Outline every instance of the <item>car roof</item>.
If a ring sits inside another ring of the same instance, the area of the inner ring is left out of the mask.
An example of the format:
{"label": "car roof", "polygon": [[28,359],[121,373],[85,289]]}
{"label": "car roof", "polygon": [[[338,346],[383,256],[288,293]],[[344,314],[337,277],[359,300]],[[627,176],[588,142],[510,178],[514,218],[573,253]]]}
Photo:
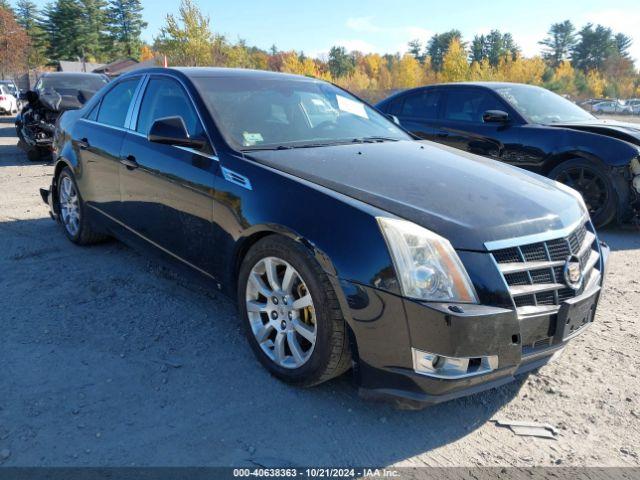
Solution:
{"label": "car roof", "polygon": [[153,68],[141,69],[128,72],[125,76],[155,73],[165,73],[178,72],[189,78],[216,77],[225,77],[263,79],[263,80],[272,79],[286,79],[295,80],[314,81],[321,82],[321,80],[305,76],[286,73],[269,71],[237,68],[207,67],[169,67],[167,68],[159,67]]}

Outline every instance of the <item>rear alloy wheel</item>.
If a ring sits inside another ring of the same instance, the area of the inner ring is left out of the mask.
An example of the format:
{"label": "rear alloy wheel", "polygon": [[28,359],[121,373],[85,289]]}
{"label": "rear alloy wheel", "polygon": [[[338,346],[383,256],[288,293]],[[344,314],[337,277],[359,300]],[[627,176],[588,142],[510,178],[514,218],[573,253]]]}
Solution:
{"label": "rear alloy wheel", "polygon": [[591,218],[596,227],[603,227],[612,221],[615,217],[617,208],[616,203],[616,196],[612,181],[608,172],[602,167],[589,160],[575,159],[564,162],[552,170],[548,176],[553,179],[566,185],[576,190],[582,195]]}
{"label": "rear alloy wheel", "polygon": [[79,197],[75,185],[70,176],[66,175],[61,177],[59,185],[59,202],[62,224],[69,236],[74,237],[78,236],[80,229],[80,210]]}
{"label": "rear alloy wheel", "polygon": [[334,290],[326,274],[308,250],[298,242],[278,235],[270,235],[256,243],[247,253],[240,268],[238,284],[238,304],[248,340],[259,361],[274,375],[286,382],[302,386],[311,386],[326,381],[343,373],[351,367],[351,361],[346,324]]}
{"label": "rear alloy wheel", "polygon": [[87,245],[97,243],[106,239],[107,236],[95,230],[87,218],[86,209],[81,197],[76,183],[70,168],[64,168],[59,175],[57,181],[57,200],[60,221],[68,238],[73,242],[80,245]]}

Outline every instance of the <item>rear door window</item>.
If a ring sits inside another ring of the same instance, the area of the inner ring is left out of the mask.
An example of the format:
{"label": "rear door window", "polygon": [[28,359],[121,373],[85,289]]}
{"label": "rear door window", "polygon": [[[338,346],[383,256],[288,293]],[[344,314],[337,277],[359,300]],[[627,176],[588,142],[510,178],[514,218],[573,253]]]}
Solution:
{"label": "rear door window", "polygon": [[441,93],[437,90],[424,90],[422,91],[410,94],[404,97],[404,101],[400,115],[404,117],[410,117],[425,120],[435,120],[438,115],[438,110]]}
{"label": "rear door window", "polygon": [[122,81],[114,87],[103,97],[97,117],[98,122],[107,125],[123,128],[132,99],[139,80],[139,78]]}

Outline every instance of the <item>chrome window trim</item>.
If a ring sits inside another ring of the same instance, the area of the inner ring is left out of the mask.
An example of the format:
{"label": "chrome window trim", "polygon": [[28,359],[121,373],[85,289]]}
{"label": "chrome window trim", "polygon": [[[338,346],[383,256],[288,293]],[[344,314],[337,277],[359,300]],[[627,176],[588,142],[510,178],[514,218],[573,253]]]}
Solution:
{"label": "chrome window trim", "polygon": [[584,214],[580,219],[568,226],[560,229],[553,230],[549,230],[545,232],[506,239],[485,242],[484,244],[486,249],[490,251],[499,250],[507,248],[543,242],[559,238],[563,238],[569,235],[582,224],[588,221],[590,222],[588,215]]}
{"label": "chrome window trim", "polygon": [[141,79],[136,90],[125,120],[125,129],[135,130],[132,126],[136,120],[142,98],[148,82],[149,74],[144,74]]}

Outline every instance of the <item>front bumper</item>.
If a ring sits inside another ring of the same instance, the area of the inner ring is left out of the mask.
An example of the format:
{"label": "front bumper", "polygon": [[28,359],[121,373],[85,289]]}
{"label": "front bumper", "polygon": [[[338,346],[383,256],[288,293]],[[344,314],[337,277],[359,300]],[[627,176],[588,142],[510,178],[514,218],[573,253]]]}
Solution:
{"label": "front bumper", "polygon": [[[589,322],[570,337],[563,338],[561,330],[556,324],[558,315],[535,318],[519,318],[514,310],[481,305],[464,305],[462,313],[452,310],[448,304],[429,304],[412,301],[368,287],[342,282],[350,309],[351,319],[350,323],[357,343],[358,362],[356,368],[356,375],[362,397],[390,401],[406,408],[419,408],[498,387],[514,380],[515,376],[538,368],[560,353],[570,340],[588,329]],[[415,372],[411,349],[459,358],[498,356],[498,367],[486,373],[452,379],[429,376]],[[598,303],[602,285],[597,285],[574,299],[578,301],[589,298]],[[601,250],[602,261],[606,265],[609,249],[603,244]],[[547,337],[549,341],[537,345],[536,339]]]}

